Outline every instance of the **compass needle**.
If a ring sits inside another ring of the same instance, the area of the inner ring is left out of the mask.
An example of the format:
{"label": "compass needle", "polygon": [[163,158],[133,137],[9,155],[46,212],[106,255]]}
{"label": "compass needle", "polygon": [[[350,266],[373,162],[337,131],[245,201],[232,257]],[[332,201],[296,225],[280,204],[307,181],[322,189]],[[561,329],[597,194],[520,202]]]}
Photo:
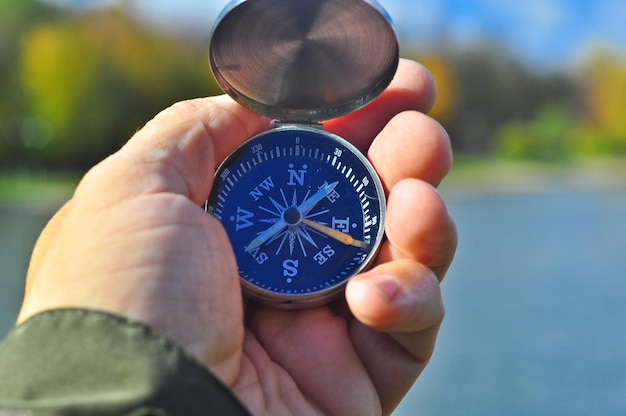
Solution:
{"label": "compass needle", "polygon": [[246,246],[245,251],[249,252],[259,247],[274,236],[282,231],[288,225],[284,220],[280,220],[266,230],[262,232]]}
{"label": "compass needle", "polygon": [[306,215],[310,211],[322,200],[326,197],[330,195],[338,184],[338,182],[334,182],[330,184],[325,184],[312,196],[301,204],[298,209],[302,215]]}
{"label": "compass needle", "polygon": [[306,225],[336,240],[341,242],[346,245],[350,245],[364,249],[368,249],[368,244],[362,241],[354,239],[351,235],[347,234],[324,225],[307,219],[302,219],[302,222]]}

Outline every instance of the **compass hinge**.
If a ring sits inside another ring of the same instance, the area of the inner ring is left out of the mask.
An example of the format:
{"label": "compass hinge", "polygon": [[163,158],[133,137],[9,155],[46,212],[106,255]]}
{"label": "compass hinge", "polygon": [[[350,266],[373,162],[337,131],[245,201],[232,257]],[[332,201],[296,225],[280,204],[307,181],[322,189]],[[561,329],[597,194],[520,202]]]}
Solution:
{"label": "compass hinge", "polygon": [[289,121],[275,120],[271,120],[271,128],[275,128],[287,126],[306,127],[315,128],[323,130],[323,124],[319,122],[299,122]]}

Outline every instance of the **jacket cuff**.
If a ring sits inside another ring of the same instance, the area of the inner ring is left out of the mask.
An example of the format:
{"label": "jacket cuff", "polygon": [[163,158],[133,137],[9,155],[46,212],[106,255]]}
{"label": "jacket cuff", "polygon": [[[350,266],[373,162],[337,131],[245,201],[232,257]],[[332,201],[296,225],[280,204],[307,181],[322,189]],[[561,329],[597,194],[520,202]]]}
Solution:
{"label": "jacket cuff", "polygon": [[35,316],[13,330],[0,346],[0,413],[11,410],[10,414],[49,415],[184,415],[189,416],[213,414],[226,415],[249,415],[244,407],[225,386],[204,367],[175,343],[148,326],[106,312],[78,309],[59,309],[45,312]]}

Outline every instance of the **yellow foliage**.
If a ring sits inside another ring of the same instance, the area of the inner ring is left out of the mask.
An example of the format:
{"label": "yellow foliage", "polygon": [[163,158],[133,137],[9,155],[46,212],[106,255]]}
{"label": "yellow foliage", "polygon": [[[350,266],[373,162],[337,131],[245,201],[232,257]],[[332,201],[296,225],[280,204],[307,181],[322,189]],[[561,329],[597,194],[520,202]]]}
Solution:
{"label": "yellow foliage", "polygon": [[426,67],[432,74],[437,86],[437,99],[433,108],[430,113],[433,118],[441,122],[445,122],[450,119],[455,108],[456,100],[455,92],[456,90],[456,84],[454,75],[448,63],[441,57],[434,55],[422,55],[417,60]]}
{"label": "yellow foliage", "polygon": [[576,150],[580,153],[587,154],[613,154],[626,152],[626,63],[610,56],[601,54],[597,56],[590,66],[586,74],[586,101],[587,107],[584,118],[575,126],[574,133]]}
{"label": "yellow foliage", "polygon": [[590,121],[596,128],[610,135],[623,137],[626,142],[626,65],[616,61],[611,61],[603,60],[595,64],[591,73],[591,78],[589,91],[590,111],[591,116]]}
{"label": "yellow foliage", "polygon": [[204,56],[201,58],[197,55],[197,51],[187,47],[173,38],[160,34],[146,31],[132,21],[120,10],[113,10],[108,13],[96,15],[84,20],[81,25],[81,30],[84,36],[88,37],[91,45],[105,56],[110,65],[123,74],[130,84],[142,90],[164,95],[171,94],[174,85],[168,82],[168,78],[186,68],[206,66],[208,71],[208,65]]}
{"label": "yellow foliage", "polygon": [[20,79],[28,101],[28,116],[41,121],[41,125],[50,126],[49,138],[39,151],[47,158],[63,163],[73,157],[86,164],[91,160],[97,160],[114,150],[158,111],[178,100],[205,95],[218,91],[212,82],[205,52],[175,37],[150,31],[136,23],[120,9],[78,16],[74,19],[57,20],[34,27],[23,36],[20,64]]}
{"label": "yellow foliage", "polygon": [[94,82],[96,76],[97,56],[94,50],[89,47],[79,30],[71,26],[42,26],[27,34],[23,40],[22,67],[22,81],[29,95],[36,113],[47,120],[61,132],[70,126],[66,124],[73,119],[72,115],[78,111],[84,94],[88,90],[88,86]]}

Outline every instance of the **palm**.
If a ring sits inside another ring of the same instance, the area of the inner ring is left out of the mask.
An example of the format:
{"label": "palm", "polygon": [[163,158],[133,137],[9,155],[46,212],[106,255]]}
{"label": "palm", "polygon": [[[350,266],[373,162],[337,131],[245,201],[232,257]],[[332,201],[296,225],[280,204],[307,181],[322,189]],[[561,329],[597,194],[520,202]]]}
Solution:
{"label": "palm", "polygon": [[274,310],[253,306],[248,315],[249,327],[244,341],[241,372],[234,386],[235,393],[254,413],[259,415],[308,414],[373,415],[380,413],[379,398],[366,370],[353,346],[347,321],[335,315],[328,306],[299,312]]}

